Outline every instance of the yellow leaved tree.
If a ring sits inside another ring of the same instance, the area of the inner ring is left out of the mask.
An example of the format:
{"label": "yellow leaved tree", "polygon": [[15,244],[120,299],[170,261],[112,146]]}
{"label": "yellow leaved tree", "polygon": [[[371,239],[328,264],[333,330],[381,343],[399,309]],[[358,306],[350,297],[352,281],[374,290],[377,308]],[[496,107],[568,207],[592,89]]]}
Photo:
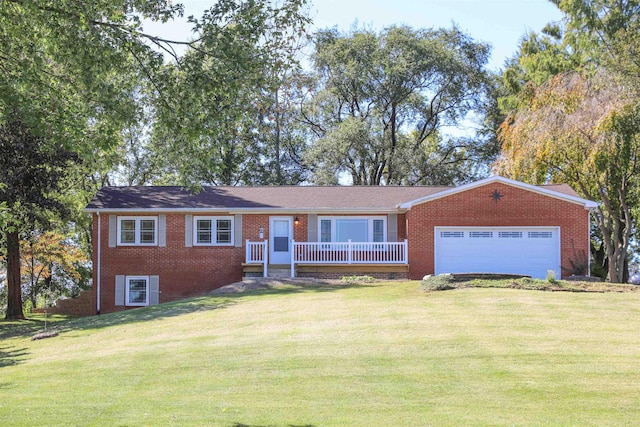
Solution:
{"label": "yellow leaved tree", "polygon": [[86,254],[76,242],[61,233],[56,231],[40,232],[34,231],[28,239],[20,242],[21,248],[21,278],[24,296],[29,299],[32,309],[46,302],[52,302],[60,297],[70,297],[87,287],[91,272],[90,261]]}
{"label": "yellow leaved tree", "polygon": [[523,87],[518,108],[508,116],[500,127],[499,136],[502,146],[501,157],[494,166],[497,173],[531,183],[564,182],[572,186],[584,197],[601,203],[594,216],[602,238],[602,245],[607,259],[608,279],[613,282],[624,282],[627,275],[627,252],[634,228],[633,210],[637,203],[640,166],[640,117],[639,104],[632,88],[606,71],[599,71],[589,77],[574,71],[557,75],[540,85],[529,83]]}

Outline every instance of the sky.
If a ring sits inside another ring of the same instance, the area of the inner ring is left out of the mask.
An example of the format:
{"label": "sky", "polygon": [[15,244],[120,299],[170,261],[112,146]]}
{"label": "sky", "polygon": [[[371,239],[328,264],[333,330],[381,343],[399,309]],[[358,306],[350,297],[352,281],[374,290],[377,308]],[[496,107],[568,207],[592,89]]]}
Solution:
{"label": "sky", "polygon": [[337,26],[340,30],[348,30],[355,21],[358,25],[380,29],[393,24],[406,24],[415,28],[433,28],[450,27],[454,23],[477,41],[488,42],[492,47],[492,55],[489,65],[491,69],[496,71],[504,65],[504,61],[517,51],[519,41],[524,34],[532,30],[538,32],[549,22],[560,20],[562,16],[558,9],[547,0],[312,0],[311,13],[316,28],[325,28]]}
{"label": "sky", "polygon": [[[312,29],[337,28],[342,31],[348,31],[353,25],[379,30],[394,24],[405,24],[415,28],[449,28],[454,23],[475,40],[489,43],[492,47],[492,55],[488,65],[491,70],[497,71],[502,68],[506,59],[514,55],[521,37],[529,31],[539,32],[547,23],[561,20],[562,15],[554,5],[547,0],[311,0],[310,15],[314,22]],[[185,40],[189,38],[190,28],[185,22],[176,22],[156,28],[154,24],[145,24],[145,30],[153,34],[159,33],[165,36]],[[202,16],[202,11],[211,6],[213,0],[181,0],[185,7],[185,15]]]}

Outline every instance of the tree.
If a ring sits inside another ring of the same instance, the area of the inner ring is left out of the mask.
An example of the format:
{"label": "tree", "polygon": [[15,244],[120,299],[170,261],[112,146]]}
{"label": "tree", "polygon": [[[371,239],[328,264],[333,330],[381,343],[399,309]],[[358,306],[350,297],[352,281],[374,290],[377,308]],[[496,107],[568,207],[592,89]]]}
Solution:
{"label": "tree", "polygon": [[[308,152],[307,160],[317,182],[329,180],[337,181],[337,174],[347,173],[355,184],[374,185],[386,184],[441,183],[432,169],[464,164],[469,158],[469,143],[464,138],[444,137],[443,128],[458,126],[481,106],[489,81],[485,67],[490,47],[476,42],[456,28],[415,30],[408,27],[390,27],[378,34],[368,30],[356,30],[343,35],[334,30],[318,31],[315,40],[314,68],[319,77],[319,86],[303,110],[304,120],[319,140]],[[447,183],[466,179],[464,172],[455,177],[445,174]],[[458,173],[467,168],[459,166]]]}
{"label": "tree", "polygon": [[521,38],[517,54],[506,61],[506,67],[500,77],[499,107],[505,116],[512,110],[517,108],[518,96],[524,86],[531,82],[537,85],[541,85],[552,77],[565,72],[583,69],[586,61],[584,50],[576,49],[565,37],[565,32],[561,26],[556,24],[549,24],[543,28],[541,33],[530,32]]}
{"label": "tree", "polygon": [[78,161],[77,155],[61,147],[53,147],[37,136],[33,132],[22,120],[16,112],[7,122],[0,126],[0,163],[4,166],[0,170],[0,182],[4,183],[0,191],[0,198],[7,206],[9,213],[4,230],[4,242],[6,246],[7,284],[8,305],[6,317],[10,319],[23,319],[22,305],[20,260],[20,234],[33,228],[38,224],[47,226],[51,212],[64,215],[69,212],[55,196],[61,189],[61,182],[68,169]]}
{"label": "tree", "polygon": [[[501,93],[498,103],[501,114],[531,114],[531,98],[538,95],[547,80],[555,80],[548,87],[563,88],[564,95],[557,91],[554,96],[567,100],[570,93],[586,102],[590,97],[595,104],[607,104],[611,110],[579,115],[571,113],[574,120],[580,117],[586,121],[579,126],[592,130],[590,136],[585,136],[584,144],[597,133],[602,137],[605,129],[599,121],[610,124],[608,129],[623,139],[634,140],[635,131],[624,123],[634,122],[634,111],[637,107],[640,83],[640,69],[637,54],[640,50],[639,3],[633,0],[552,0],[565,14],[562,24],[549,24],[540,35],[531,33],[522,40],[518,55],[511,59],[502,76]],[[630,225],[610,225],[603,228],[602,212],[596,222],[597,226],[592,235],[592,266],[599,271],[605,269],[612,280],[626,277],[626,259],[617,258],[616,265],[611,265],[612,253],[621,254],[620,248],[614,249],[617,241],[627,248],[625,233],[635,227],[635,214],[638,210],[635,177],[631,176],[624,192],[613,197],[614,201],[602,208],[606,211],[613,209],[622,222],[630,221]],[[612,171],[604,176],[611,181],[604,198],[596,191],[585,192],[577,183],[575,176],[564,179],[575,183],[575,187],[582,196],[608,203],[607,195],[616,194],[616,181],[623,179]],[[567,83],[566,79],[577,81],[575,77],[557,77],[572,71],[578,71],[584,79],[581,85]],[[602,81],[604,75],[609,80],[604,91],[596,94],[595,89],[586,90],[587,85],[593,88]],[[619,229],[618,238],[611,238],[611,233],[602,234],[602,229]],[[606,116],[616,110],[616,120],[607,121]],[[603,183],[601,175],[597,180],[602,187]],[[620,166],[616,160],[612,159],[612,164]],[[575,91],[568,86],[582,89]],[[557,124],[559,130],[565,125]],[[605,91],[607,100],[602,99]],[[602,148],[596,147],[593,153]]]}
{"label": "tree", "polygon": [[[239,2],[226,0],[220,2],[208,13],[217,15],[216,21],[206,15],[194,24],[199,36],[197,41],[176,64],[167,65],[163,70],[166,86],[161,87],[157,93],[166,95],[157,99],[155,106],[156,119],[150,151],[165,159],[166,169],[162,172],[183,184],[226,184],[255,183],[265,163],[274,162],[277,167],[282,165],[278,154],[284,132],[279,124],[282,118],[280,107],[286,78],[296,69],[295,57],[308,20],[303,10],[306,0],[286,0],[275,8],[270,0]],[[274,127],[279,134],[273,137],[278,141],[275,152],[268,151],[266,141],[272,133],[263,130]],[[281,173],[283,169],[276,169],[276,174]]]}
{"label": "tree", "polygon": [[[127,132],[147,132],[141,118],[156,120],[164,114],[171,119],[167,123],[198,126],[203,116],[179,89],[188,89],[213,103],[219,114],[217,124],[226,124],[225,130],[234,130],[239,105],[248,98],[242,96],[251,86],[246,81],[259,66],[268,65],[268,51],[276,45],[266,43],[265,33],[274,34],[270,41],[288,41],[287,23],[297,21],[296,8],[305,0],[290,0],[281,8],[268,10],[274,19],[268,20],[257,12],[266,8],[268,1],[219,0],[198,19],[189,17],[194,29],[194,39],[189,41],[168,40],[143,32],[142,18],[165,22],[182,14],[182,6],[167,0],[115,0],[37,2],[29,0],[9,0],[0,4],[0,126],[4,143],[15,144],[20,140],[37,140],[40,146],[25,159],[35,163],[23,165],[28,174],[52,173],[41,179],[51,182],[34,200],[10,199],[13,182],[9,181],[0,201],[8,210],[2,218],[16,234],[7,234],[5,243],[8,255],[10,289],[18,289],[19,275],[19,232],[34,231],[34,218],[41,219],[61,210],[62,200],[74,207],[82,205],[98,186],[109,183],[112,169],[122,162],[123,149]],[[67,153],[83,163],[83,168],[66,169],[60,167],[55,154]],[[21,317],[20,298],[12,291],[7,316]],[[147,160],[148,145],[135,143],[138,152],[127,160],[135,167],[137,160]],[[213,69],[222,73],[223,79],[209,79],[217,73],[203,74],[197,64],[214,64]],[[191,55],[182,58],[175,52],[178,44],[190,49]],[[173,71],[188,70],[189,79],[179,80]],[[173,58],[173,66],[164,66],[163,53]],[[235,110],[225,110],[225,100],[232,100]],[[69,186],[63,194],[57,194],[63,183]],[[225,18],[236,12],[238,18],[232,22]],[[18,145],[5,147],[10,153]],[[225,147],[221,144],[213,148],[224,151]],[[168,157],[156,156],[165,164]],[[172,147],[178,152],[181,148],[179,144]],[[192,89],[188,82],[198,82]],[[14,171],[7,171],[7,177],[11,177]],[[155,104],[149,107],[152,98]]]}
{"label": "tree", "polygon": [[538,86],[532,83],[526,84],[521,93],[522,100],[519,109],[511,114],[501,126],[502,156],[496,168],[499,173],[529,182],[540,183],[551,181],[565,182],[575,187],[586,198],[603,201],[597,212],[596,220],[602,236],[608,264],[608,276],[610,281],[621,282],[627,279],[626,260],[629,246],[634,227],[633,208],[638,202],[640,162],[640,111],[632,89],[602,69],[590,78],[574,71],[552,77],[549,81]]}
{"label": "tree", "polygon": [[41,299],[52,301],[62,296],[72,296],[86,287],[88,278],[86,273],[91,271],[87,267],[90,261],[80,246],[67,236],[55,231],[41,232],[37,231],[31,233],[26,240],[21,241],[22,265],[21,273],[24,279],[26,295],[29,299],[33,308],[37,307]]}
{"label": "tree", "polygon": [[551,0],[558,8],[564,12],[567,29],[566,40],[578,50],[582,50],[588,55],[591,62],[603,66],[627,79],[631,79],[637,87],[640,79],[640,2],[636,0]]}
{"label": "tree", "polygon": [[[69,167],[84,162],[86,172],[97,165],[104,167],[104,154],[114,149],[120,142],[122,128],[136,121],[140,110],[136,93],[143,79],[154,79],[156,70],[162,62],[162,56],[149,45],[166,46],[164,40],[142,33],[140,16],[158,20],[166,20],[181,12],[181,6],[174,6],[167,0],[130,0],[79,2],[63,0],[52,3],[23,0],[7,0],[0,5],[0,138],[2,142],[2,189],[0,200],[7,208],[3,243],[7,251],[8,289],[9,295],[7,317],[21,318],[19,236],[37,227],[46,229],[54,215],[69,214],[58,191],[65,187],[65,198],[86,198],[82,187],[75,183],[69,186],[72,176],[81,177],[79,169]],[[85,191],[93,193],[96,188],[90,187]]]}

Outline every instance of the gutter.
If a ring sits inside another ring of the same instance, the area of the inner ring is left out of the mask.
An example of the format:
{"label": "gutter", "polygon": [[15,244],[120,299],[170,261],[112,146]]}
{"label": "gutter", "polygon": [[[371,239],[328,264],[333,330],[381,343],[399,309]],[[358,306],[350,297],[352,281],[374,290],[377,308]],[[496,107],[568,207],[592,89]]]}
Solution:
{"label": "gutter", "polygon": [[116,214],[137,213],[143,212],[148,213],[215,213],[242,214],[268,214],[272,215],[297,214],[334,214],[338,213],[347,214],[380,214],[403,213],[407,210],[396,206],[397,207],[379,208],[294,208],[187,208],[173,208],[169,207],[163,208],[94,208],[88,208],[83,211],[90,213],[97,213],[101,210],[107,212]]}

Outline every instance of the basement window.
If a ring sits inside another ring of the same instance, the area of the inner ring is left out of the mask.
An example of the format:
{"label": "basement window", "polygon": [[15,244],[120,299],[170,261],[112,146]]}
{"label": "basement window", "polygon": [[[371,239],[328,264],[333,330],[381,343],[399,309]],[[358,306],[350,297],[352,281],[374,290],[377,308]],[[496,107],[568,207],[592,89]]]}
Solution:
{"label": "basement window", "polygon": [[127,306],[145,306],[149,305],[149,276],[126,276],[126,284],[125,293]]}

